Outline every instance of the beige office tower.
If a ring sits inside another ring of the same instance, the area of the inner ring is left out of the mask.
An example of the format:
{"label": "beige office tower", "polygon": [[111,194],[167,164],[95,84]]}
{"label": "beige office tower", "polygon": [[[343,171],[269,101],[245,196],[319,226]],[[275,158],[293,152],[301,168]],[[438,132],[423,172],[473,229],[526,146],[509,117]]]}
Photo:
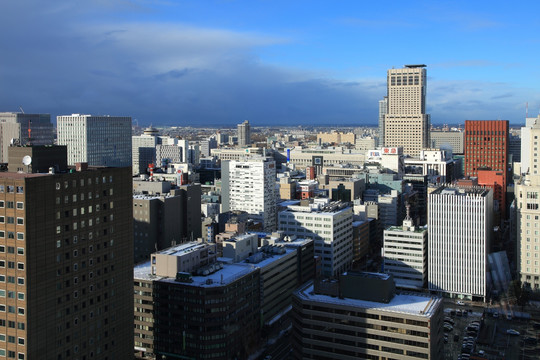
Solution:
{"label": "beige office tower", "polygon": [[133,292],[132,273],[133,260],[131,167],[118,168],[92,167],[83,164],[71,169],[67,168],[67,151],[65,146],[27,146],[9,148],[9,171],[0,172],[0,358],[17,359],[129,359],[133,348]]}
{"label": "beige office tower", "polygon": [[521,130],[525,135],[522,140],[522,152],[527,154],[526,162],[522,162],[522,167],[526,172],[516,184],[515,196],[517,201],[517,228],[518,250],[518,267],[522,283],[536,292],[540,292],[540,237],[539,233],[540,213],[540,150],[540,114],[537,119],[531,118],[527,119],[527,126]]}
{"label": "beige office tower", "polygon": [[425,65],[406,65],[401,69],[389,69],[387,75],[387,97],[388,107],[384,123],[384,144],[388,147],[402,147],[405,154],[417,157],[421,150],[429,147],[430,116],[426,112],[426,74]]}

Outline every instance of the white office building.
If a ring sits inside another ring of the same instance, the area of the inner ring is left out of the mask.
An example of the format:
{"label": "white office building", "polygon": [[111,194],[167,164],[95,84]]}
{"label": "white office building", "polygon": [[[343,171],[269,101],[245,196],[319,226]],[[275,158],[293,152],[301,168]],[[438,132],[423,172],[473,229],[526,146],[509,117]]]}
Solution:
{"label": "white office building", "polygon": [[68,165],[73,165],[78,162],[86,162],[92,166],[106,166],[117,167],[132,166],[132,152],[131,117],[103,116],[73,114],[64,116],[57,116],[57,139],[58,145],[66,145],[68,152]]}
{"label": "white office building", "polygon": [[540,116],[537,118],[527,118],[526,132],[522,127],[522,140],[525,133],[525,141],[522,141],[522,170],[525,174],[516,184],[515,194],[517,203],[517,228],[518,250],[518,269],[522,283],[537,292],[540,291],[540,210],[540,150]]}
{"label": "white office building", "polygon": [[331,202],[327,199],[315,199],[313,203],[308,206],[288,206],[287,210],[281,211],[278,216],[279,226],[279,230],[284,231],[288,235],[296,235],[300,237],[310,238],[314,238],[315,256],[321,257],[322,269],[322,275],[330,277],[337,277],[342,273],[351,268],[353,257],[353,211],[351,207],[346,204],[338,202]]}
{"label": "white office building", "polygon": [[222,176],[222,212],[236,210],[245,211],[251,215],[249,217],[262,221],[263,225],[264,231],[272,231],[276,229],[276,167],[274,159],[261,157],[259,158],[250,158],[243,161],[226,161],[222,162],[221,172]]}
{"label": "white office building", "polygon": [[384,232],[383,257],[384,261],[384,271],[393,275],[396,286],[400,288],[420,290],[426,287],[427,283],[427,246],[428,242],[427,229],[423,227],[415,227],[412,220],[408,214],[401,227],[395,226],[387,228]]}
{"label": "white office building", "polygon": [[491,239],[493,215],[493,190],[478,187],[466,188],[455,188],[442,186],[429,194],[428,209],[428,282],[430,291],[441,293],[451,297],[485,300],[488,293],[488,266],[487,257]]}

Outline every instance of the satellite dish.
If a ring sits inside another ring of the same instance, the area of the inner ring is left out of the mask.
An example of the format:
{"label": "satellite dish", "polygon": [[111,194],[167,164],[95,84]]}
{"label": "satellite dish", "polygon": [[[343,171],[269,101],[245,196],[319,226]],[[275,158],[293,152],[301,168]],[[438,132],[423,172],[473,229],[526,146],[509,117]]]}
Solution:
{"label": "satellite dish", "polygon": [[24,165],[29,166],[32,162],[32,158],[28,155],[27,155],[23,157],[22,162]]}

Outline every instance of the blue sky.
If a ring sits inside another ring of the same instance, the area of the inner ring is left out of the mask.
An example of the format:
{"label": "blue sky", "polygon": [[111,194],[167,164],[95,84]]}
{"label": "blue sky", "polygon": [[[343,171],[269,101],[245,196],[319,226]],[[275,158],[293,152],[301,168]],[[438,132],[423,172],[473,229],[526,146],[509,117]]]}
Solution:
{"label": "blue sky", "polygon": [[0,49],[0,111],[17,111],[20,105],[27,112],[44,112],[53,115],[80,113],[130,115],[141,124],[200,125],[232,125],[247,119],[254,125],[280,124],[299,125],[323,124],[352,125],[374,124],[377,120],[378,101],[386,92],[386,69],[407,64],[426,63],[428,74],[427,108],[433,123],[464,123],[464,119],[507,119],[516,124],[524,123],[525,103],[529,103],[529,116],[536,116],[540,110],[540,31],[540,2],[464,1],[269,1],[77,0],[71,1],[9,0],[0,5]]}

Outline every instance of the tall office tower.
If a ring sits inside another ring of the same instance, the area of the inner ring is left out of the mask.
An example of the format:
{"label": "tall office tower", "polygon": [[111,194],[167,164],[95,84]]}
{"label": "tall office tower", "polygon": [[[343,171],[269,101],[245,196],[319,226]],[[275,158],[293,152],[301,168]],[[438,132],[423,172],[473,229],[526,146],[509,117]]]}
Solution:
{"label": "tall office tower", "polygon": [[26,145],[30,144],[37,145],[50,145],[54,143],[54,139],[53,126],[50,120],[50,114],[32,114],[8,112],[0,112],[0,162],[4,163],[8,163],[8,148],[11,144],[13,140],[21,145]]}
{"label": "tall office tower", "polygon": [[522,169],[526,169],[527,173],[517,182],[515,191],[517,203],[517,227],[518,249],[518,267],[522,283],[537,292],[540,291],[540,267],[539,263],[540,259],[540,238],[539,231],[537,227],[540,217],[540,152],[538,151],[540,142],[540,116],[535,119],[528,119],[526,141],[522,142],[522,154],[528,154],[527,159],[529,163],[522,163]]}
{"label": "tall office tower", "polygon": [[159,131],[154,128],[150,127],[145,129],[143,134],[139,136],[132,136],[132,175],[145,174],[147,171],[149,163],[154,163],[156,158],[156,147],[160,142]]}
{"label": "tall office tower", "polygon": [[430,131],[430,148],[437,149],[447,150],[451,150],[453,154],[464,154],[464,131]]}
{"label": "tall office tower", "polygon": [[204,157],[209,157],[211,153],[211,150],[217,148],[218,143],[214,137],[211,137],[207,139],[200,142],[200,148],[201,156]]}
{"label": "tall office tower", "polygon": [[415,227],[408,211],[407,215],[401,227],[396,226],[387,228],[384,232],[383,257],[384,259],[384,271],[393,275],[397,287],[408,289],[422,290],[427,286],[427,229],[423,227]]}
{"label": "tall office tower", "polygon": [[493,171],[492,176],[487,176],[483,174],[481,183],[480,178],[478,184],[495,188],[494,199],[498,201],[502,220],[505,220],[506,208],[506,187],[508,183],[508,155],[509,133],[509,124],[508,120],[465,120],[465,176],[479,177],[479,170],[489,170]]}
{"label": "tall office tower", "polygon": [[85,162],[92,166],[106,166],[123,167],[132,165],[132,157],[131,117],[100,116],[73,114],[64,116],[57,116],[57,141],[59,145],[67,145],[68,149],[68,164],[73,165],[78,162]]}
{"label": "tall office tower", "polygon": [[352,208],[345,203],[316,202],[308,206],[288,206],[287,210],[281,211],[278,216],[279,222],[279,229],[290,235],[313,238],[315,245],[315,255],[322,257],[322,274],[327,277],[337,277],[343,272],[351,268],[353,257],[353,213]]}
{"label": "tall office tower", "polygon": [[429,147],[430,117],[426,112],[426,85],[427,79],[426,74],[425,65],[406,65],[401,69],[389,69],[387,75],[387,87],[388,91],[387,95],[388,107],[384,120],[384,145],[388,147],[403,147],[404,153],[413,156],[418,156],[421,150]]}
{"label": "tall office tower", "polygon": [[400,359],[404,360],[423,359],[443,359],[443,300],[438,297],[420,293],[396,293],[392,275],[376,273],[361,273],[354,271],[349,271],[340,277],[339,281],[307,283],[294,292],[292,311],[292,359]]}
{"label": "tall office tower", "polygon": [[11,147],[9,168],[17,167],[24,160],[24,172],[0,172],[0,310],[0,331],[5,342],[0,342],[0,353],[9,358],[24,359],[127,359],[133,352],[133,288],[131,172],[129,167],[121,168],[89,167],[85,164],[78,164],[75,169],[67,170],[67,150],[65,146],[34,146],[30,147]]}
{"label": "tall office tower", "polygon": [[250,125],[248,120],[246,120],[242,123],[237,125],[238,139],[238,145],[241,147],[245,147],[250,145],[251,143],[251,132]]}
{"label": "tall office tower", "polygon": [[378,132],[378,147],[384,147],[385,145],[384,141],[385,137],[385,117],[387,113],[388,109],[388,97],[384,96],[382,100],[379,100],[379,118],[378,125],[379,123]]}
{"label": "tall office tower", "polygon": [[262,221],[264,230],[268,231],[276,230],[276,173],[275,162],[269,158],[264,158],[253,158],[243,161],[226,161],[222,163],[222,212],[226,212],[232,210],[239,210],[248,212],[251,217]]}
{"label": "tall office tower", "polygon": [[442,186],[429,194],[428,209],[428,282],[430,291],[445,293],[452,297],[464,297],[470,299],[479,299],[485,301],[487,295],[487,257],[491,242],[493,207],[493,194],[491,189],[474,187],[466,188],[454,188]]}
{"label": "tall office tower", "polygon": [[521,169],[520,174],[525,174],[530,173],[534,175],[534,171],[539,171],[534,168],[529,168],[530,161],[531,157],[530,151],[531,139],[531,130],[534,126],[535,129],[540,123],[540,114],[537,118],[527,117],[526,120],[526,125],[523,127],[521,127]]}

